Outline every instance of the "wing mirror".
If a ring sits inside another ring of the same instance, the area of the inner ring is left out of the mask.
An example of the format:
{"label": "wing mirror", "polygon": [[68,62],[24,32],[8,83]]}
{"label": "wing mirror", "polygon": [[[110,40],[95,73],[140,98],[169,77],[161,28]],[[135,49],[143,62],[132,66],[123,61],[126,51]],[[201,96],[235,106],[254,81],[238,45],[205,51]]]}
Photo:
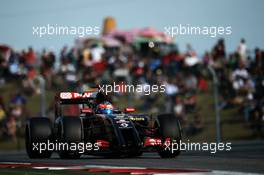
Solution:
{"label": "wing mirror", "polygon": [[124,111],[126,113],[131,113],[136,111],[135,108],[125,108]]}
{"label": "wing mirror", "polygon": [[81,113],[93,113],[93,110],[90,108],[82,108],[81,111]]}

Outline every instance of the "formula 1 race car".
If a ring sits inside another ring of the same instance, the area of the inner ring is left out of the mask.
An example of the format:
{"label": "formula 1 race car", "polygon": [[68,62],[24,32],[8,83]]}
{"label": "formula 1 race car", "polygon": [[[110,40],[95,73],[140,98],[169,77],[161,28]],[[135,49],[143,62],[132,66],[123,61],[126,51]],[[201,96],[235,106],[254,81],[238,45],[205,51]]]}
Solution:
{"label": "formula 1 race car", "polygon": [[[173,158],[180,154],[180,150],[164,149],[173,142],[179,143],[181,139],[181,129],[180,124],[177,118],[170,114],[164,114],[155,116],[144,114],[134,114],[135,108],[126,108],[122,111],[117,109],[107,100],[105,95],[97,91],[90,91],[85,93],[69,92],[62,92],[56,96],[55,107],[55,118],[54,122],[45,117],[35,117],[31,118],[27,121],[25,133],[26,137],[25,141],[27,154],[31,158],[50,158],[53,151],[57,152],[61,158],[67,158],[72,159],[79,158],[83,154],[111,157],[134,157],[141,156],[144,151],[156,151],[163,158]],[[63,114],[63,106],[74,105],[78,106],[79,113],[74,116]],[[57,149],[62,145],[66,149]],[[70,148],[66,146],[70,143]]]}

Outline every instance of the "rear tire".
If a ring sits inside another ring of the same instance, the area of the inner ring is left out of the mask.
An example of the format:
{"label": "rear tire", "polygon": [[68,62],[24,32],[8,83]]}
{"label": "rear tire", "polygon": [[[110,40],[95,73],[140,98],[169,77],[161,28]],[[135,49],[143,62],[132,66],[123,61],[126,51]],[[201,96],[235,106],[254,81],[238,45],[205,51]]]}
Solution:
{"label": "rear tire", "polygon": [[[43,143],[47,143],[48,139],[51,143],[52,139],[52,129],[50,120],[48,118],[36,117],[37,118],[32,118],[27,121],[26,126],[25,137],[25,141],[26,151],[30,159],[31,158],[50,158],[52,153],[52,151],[50,151],[46,150],[40,153],[40,151],[36,149],[33,145],[33,143],[36,144]],[[38,148],[39,150],[39,145]]]}
{"label": "rear tire", "polygon": [[[159,126],[158,130],[158,134],[162,139],[164,143],[167,138],[169,138],[171,142],[175,140],[178,145],[182,137],[181,130],[181,128],[179,120],[174,116],[170,114],[162,114],[164,115],[159,115],[157,118],[158,126]],[[172,151],[167,149],[166,151],[165,148],[162,147],[158,152],[161,158],[174,158],[180,154],[180,149]],[[172,144],[172,142],[169,143]]]}
{"label": "rear tire", "polygon": [[[83,129],[81,119],[78,117],[62,117],[58,128],[59,135],[59,139],[61,143],[75,143],[77,144],[81,142],[82,141]],[[62,150],[64,151],[60,151],[59,154],[60,158],[65,159],[77,159],[81,156],[78,150],[74,151],[66,150]]]}

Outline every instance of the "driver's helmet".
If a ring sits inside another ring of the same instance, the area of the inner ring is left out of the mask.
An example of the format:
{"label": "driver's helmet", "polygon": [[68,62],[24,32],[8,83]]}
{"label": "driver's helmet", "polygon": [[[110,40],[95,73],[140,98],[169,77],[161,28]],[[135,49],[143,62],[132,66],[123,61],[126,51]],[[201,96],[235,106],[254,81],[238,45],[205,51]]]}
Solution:
{"label": "driver's helmet", "polygon": [[103,102],[99,104],[98,103],[97,109],[97,113],[104,114],[113,114],[113,105],[109,102],[105,101],[107,102]]}

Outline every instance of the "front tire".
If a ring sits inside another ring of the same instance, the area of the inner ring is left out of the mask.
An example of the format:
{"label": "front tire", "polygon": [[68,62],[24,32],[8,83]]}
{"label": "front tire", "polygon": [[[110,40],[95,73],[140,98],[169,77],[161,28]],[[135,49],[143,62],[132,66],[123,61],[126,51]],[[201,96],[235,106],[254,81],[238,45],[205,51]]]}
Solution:
{"label": "front tire", "polygon": [[[170,144],[174,143],[171,141],[176,141],[176,142],[179,146],[179,143],[182,137],[181,130],[181,128],[179,120],[174,116],[170,114],[162,114],[164,115],[160,115],[157,117],[158,129],[158,135],[162,138],[163,142],[167,139],[170,139]],[[174,158],[180,154],[180,149],[172,151],[167,149],[166,151],[163,147],[158,151],[158,152],[161,158]]]}

